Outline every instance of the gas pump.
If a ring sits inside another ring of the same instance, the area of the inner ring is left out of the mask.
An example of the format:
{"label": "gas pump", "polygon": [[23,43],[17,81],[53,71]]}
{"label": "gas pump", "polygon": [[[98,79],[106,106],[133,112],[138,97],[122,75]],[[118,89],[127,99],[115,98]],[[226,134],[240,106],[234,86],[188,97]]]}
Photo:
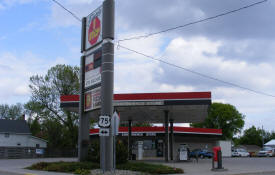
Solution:
{"label": "gas pump", "polygon": [[138,160],[142,160],[143,158],[143,141],[138,141]]}
{"label": "gas pump", "polygon": [[179,150],[178,149],[179,155],[179,159],[180,161],[184,161],[188,160],[188,155],[187,146],[185,144],[181,144]]}

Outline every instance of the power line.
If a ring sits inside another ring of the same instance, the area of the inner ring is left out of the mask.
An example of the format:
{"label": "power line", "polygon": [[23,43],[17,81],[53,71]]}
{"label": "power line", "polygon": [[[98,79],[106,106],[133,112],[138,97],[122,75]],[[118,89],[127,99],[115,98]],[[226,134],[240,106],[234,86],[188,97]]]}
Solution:
{"label": "power line", "polygon": [[[157,61],[164,63],[173,67],[175,67],[189,72],[205,78],[220,82],[224,84],[225,84],[252,92],[258,94],[267,96],[275,98],[275,96],[270,94],[244,87],[237,84],[218,79],[219,78],[212,77],[205,74],[200,73],[177,65],[175,64],[164,61],[145,54],[128,48],[118,44],[118,47],[119,47],[123,48],[127,50],[143,56],[151,59]],[[145,38],[150,36],[155,35],[173,30],[202,22],[213,19],[223,16],[240,11],[241,10],[263,3],[268,1],[269,0],[265,0],[258,2],[242,7],[238,9],[233,10],[214,16],[203,19],[193,22],[189,23],[179,26],[171,28],[161,31],[144,35],[128,38],[120,40],[118,40],[118,43],[121,41],[131,40],[136,39]],[[55,3],[72,15],[74,18],[81,22],[81,19],[76,15],[56,0],[51,0]]]}
{"label": "power line", "polygon": [[81,22],[81,19],[71,11],[66,8],[66,7],[56,0],[51,0],[62,8],[69,13],[76,19]]}
{"label": "power line", "polygon": [[242,89],[258,94],[275,98],[275,95],[265,93],[260,91],[254,90],[250,88],[244,87],[234,83],[222,80],[205,74],[198,72],[195,71],[178,65],[162,60],[149,55],[147,55],[138,51],[125,47],[121,45],[118,45],[119,49],[120,47],[132,52],[143,56],[156,61],[166,64],[170,66],[175,67],[188,72],[195,74],[204,78],[210,79],[221,83],[235,87]]}
{"label": "power line", "polygon": [[151,33],[144,35],[136,36],[123,39],[119,40],[118,41],[118,42],[130,40],[145,38],[155,35],[167,32],[172,30],[176,30],[177,29],[182,28],[199,23],[203,22],[217,18],[227,15],[243,10],[260,4],[268,1],[269,0],[264,0],[262,1],[261,1],[248,5],[242,7],[237,9],[225,12],[214,16],[202,19],[192,22],[182,25],[170,28],[157,32]]}

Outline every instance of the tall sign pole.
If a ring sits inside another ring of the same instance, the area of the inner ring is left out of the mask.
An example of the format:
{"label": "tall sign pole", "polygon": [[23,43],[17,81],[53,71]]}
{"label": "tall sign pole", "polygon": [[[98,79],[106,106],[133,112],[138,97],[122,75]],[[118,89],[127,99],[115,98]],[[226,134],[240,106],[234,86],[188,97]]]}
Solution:
{"label": "tall sign pole", "polygon": [[[114,36],[114,0],[105,0],[103,3],[103,14],[102,37],[103,41],[102,48],[102,65],[101,80],[102,78],[101,87],[101,116],[108,116],[111,118],[113,114],[113,98],[114,76],[114,42],[113,44]],[[100,136],[100,154],[101,158],[100,163],[101,168],[103,171],[110,171],[114,169],[113,160],[113,144],[112,129],[108,128],[109,136]]]}
{"label": "tall sign pole", "polygon": [[113,44],[114,36],[114,0],[104,0],[103,4],[82,20],[82,30],[81,51],[82,55],[81,59],[80,92],[80,105],[79,112],[80,116],[79,135],[79,160],[84,161],[87,156],[88,151],[89,129],[89,120],[90,116],[94,110],[99,110],[100,107],[101,114],[98,118],[100,128],[99,132],[100,140],[100,166],[103,172],[107,171],[111,171],[114,169],[113,150],[113,142],[111,120],[113,112],[113,105],[114,69],[114,42]]}

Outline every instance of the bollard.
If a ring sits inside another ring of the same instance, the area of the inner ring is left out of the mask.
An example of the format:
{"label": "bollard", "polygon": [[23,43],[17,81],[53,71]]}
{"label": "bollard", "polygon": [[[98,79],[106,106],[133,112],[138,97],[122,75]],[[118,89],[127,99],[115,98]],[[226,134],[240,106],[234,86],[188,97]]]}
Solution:
{"label": "bollard", "polygon": [[215,168],[214,163],[214,155],[212,158],[212,170]]}
{"label": "bollard", "polygon": [[220,149],[217,153],[218,159],[218,163],[217,161],[218,165],[217,169],[223,169],[222,164],[222,153]]}

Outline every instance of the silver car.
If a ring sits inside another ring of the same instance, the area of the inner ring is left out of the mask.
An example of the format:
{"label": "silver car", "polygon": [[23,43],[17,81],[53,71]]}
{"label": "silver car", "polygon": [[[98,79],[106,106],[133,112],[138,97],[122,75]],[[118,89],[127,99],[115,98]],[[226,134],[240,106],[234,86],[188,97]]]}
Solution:
{"label": "silver car", "polygon": [[232,157],[247,157],[251,155],[244,149],[242,148],[236,148],[238,149],[234,149],[232,152]]}
{"label": "silver car", "polygon": [[275,153],[273,148],[269,147],[265,147],[263,148],[259,151],[257,155],[260,157],[270,157],[274,156]]}

